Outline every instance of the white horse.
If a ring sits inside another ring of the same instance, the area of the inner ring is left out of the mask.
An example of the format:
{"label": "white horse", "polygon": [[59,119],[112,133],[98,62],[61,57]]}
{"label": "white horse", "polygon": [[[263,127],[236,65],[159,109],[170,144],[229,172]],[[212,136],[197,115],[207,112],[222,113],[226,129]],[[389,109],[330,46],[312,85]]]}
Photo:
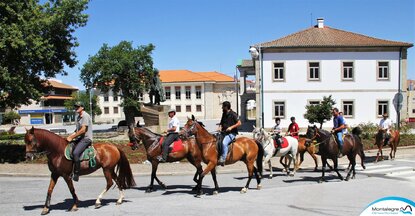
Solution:
{"label": "white horse", "polygon": [[[277,152],[275,147],[273,137],[267,132],[262,128],[258,128],[254,127],[253,134],[253,138],[257,141],[263,146],[265,159],[263,160],[264,166],[268,162],[270,173],[269,178],[272,178],[273,176],[271,161],[271,157],[275,156],[277,157],[281,157],[280,163],[283,165],[284,169],[287,173],[287,175],[294,176],[296,169],[296,165],[295,167],[296,161],[295,156],[298,151],[298,140],[290,136],[286,136],[285,138],[288,142],[288,147],[282,148]],[[285,155],[288,157],[289,161],[288,165],[281,162]],[[290,172],[289,168],[291,164],[293,161],[293,172]]]}

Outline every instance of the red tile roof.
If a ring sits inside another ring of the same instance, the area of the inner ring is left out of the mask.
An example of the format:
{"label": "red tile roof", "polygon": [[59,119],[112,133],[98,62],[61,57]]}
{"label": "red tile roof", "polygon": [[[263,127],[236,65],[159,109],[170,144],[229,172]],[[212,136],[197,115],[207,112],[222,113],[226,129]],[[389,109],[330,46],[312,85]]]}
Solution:
{"label": "red tile roof", "polygon": [[53,88],[67,89],[78,90],[78,88],[62,83],[55,80],[48,80],[50,86],[55,87]]}
{"label": "red tile roof", "polygon": [[326,26],[319,28],[315,26],[305,30],[289,35],[279,39],[254,45],[257,46],[265,47],[286,48],[295,48],[318,47],[387,47],[412,47],[414,44],[403,42],[393,41],[380,39],[364,35],[346,31],[333,28]]}
{"label": "red tile roof", "polygon": [[160,79],[163,83],[182,82],[233,82],[234,80],[233,78],[227,75],[217,72],[193,72],[189,70],[161,70],[159,71]]}

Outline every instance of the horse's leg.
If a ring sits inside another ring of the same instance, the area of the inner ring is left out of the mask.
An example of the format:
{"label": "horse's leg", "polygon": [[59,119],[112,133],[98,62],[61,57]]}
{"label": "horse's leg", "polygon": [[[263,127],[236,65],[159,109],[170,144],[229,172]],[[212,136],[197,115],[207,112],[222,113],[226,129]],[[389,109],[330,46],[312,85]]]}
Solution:
{"label": "horse's leg", "polygon": [[199,165],[197,165],[196,161],[195,163],[195,159],[191,156],[188,156],[187,159],[192,165],[196,167],[196,172],[194,176],[193,180],[196,184],[196,186],[192,188],[192,191],[198,191],[200,186],[202,186],[199,183],[201,177],[201,173],[203,172],[202,168],[199,161]]}
{"label": "horse's leg", "polygon": [[287,165],[286,163],[283,163],[283,161],[285,157],[286,156],[281,156],[279,161],[282,166],[284,167],[282,171],[283,172],[288,172]]}
{"label": "horse's leg", "polygon": [[119,197],[116,203],[116,205],[118,205],[122,204],[123,200],[125,196],[124,192],[121,188],[121,182],[118,182],[117,178],[117,174],[114,171],[114,169],[112,169],[111,174],[113,181],[116,182],[117,185],[119,190]]}
{"label": "horse's leg", "polygon": [[269,169],[270,171],[269,178],[272,179],[273,177],[273,170],[271,160],[268,160]]}
{"label": "horse's leg", "polygon": [[213,195],[217,195],[219,192],[219,187],[217,182],[216,173],[216,169],[214,168],[215,169],[211,170],[212,180],[213,178],[215,188],[213,192]]}
{"label": "horse's leg", "polygon": [[390,158],[392,161],[394,159],[392,154],[394,150],[394,144],[395,143],[391,142],[390,147],[391,147]]}
{"label": "horse's leg", "polygon": [[338,159],[336,156],[333,160],[334,164],[334,169],[340,179],[343,181],[344,179],[338,170]]}
{"label": "horse's leg", "polygon": [[262,187],[261,182],[261,176],[260,176],[258,171],[256,167],[254,165],[254,172],[257,182],[257,188],[259,191]]}
{"label": "horse's leg", "polygon": [[71,194],[73,198],[74,203],[72,207],[68,210],[71,211],[76,211],[78,210],[77,206],[79,201],[74,188],[72,179],[68,176],[63,176],[64,179],[67,184]]}
{"label": "horse's leg", "polygon": [[265,156],[263,163],[263,166],[267,165],[265,164],[268,163],[270,172],[270,174],[269,178],[272,178],[273,176],[272,167],[271,163],[272,151],[271,153],[267,152],[269,153]]}
{"label": "horse's leg", "polygon": [[349,165],[349,167],[352,167],[347,169],[349,169],[345,180],[347,181],[350,180],[351,173],[353,172],[353,174],[352,178],[356,177],[355,176],[355,171],[356,159],[356,155],[352,156],[349,157],[348,155],[349,162],[350,160]]}
{"label": "horse's leg", "polygon": [[55,173],[52,173],[51,176],[50,183],[48,189],[47,195],[44,207],[41,214],[44,215],[48,214],[50,209],[50,202],[52,193],[55,186],[59,177],[59,175]]}
{"label": "horse's leg", "polygon": [[319,181],[319,183],[323,183],[321,182],[326,181],[325,178],[325,167],[326,169],[327,159],[323,156],[321,156],[322,164],[322,175]]}
{"label": "horse's leg", "polygon": [[245,187],[241,189],[240,193],[246,193],[249,187],[250,182],[252,178],[254,169],[254,160],[249,160],[247,159],[243,162],[245,162],[247,167],[248,173],[248,179]]}
{"label": "horse's leg", "polygon": [[[317,171],[318,169],[318,160],[312,149],[308,148],[307,151],[313,159],[315,163],[315,166],[314,171]],[[303,158],[302,159],[303,161]]]}
{"label": "horse's leg", "polygon": [[[111,187],[113,184],[113,180],[112,172],[108,169],[104,169],[103,167],[104,176],[106,180],[107,184],[105,188],[99,195],[96,200],[95,204],[95,208],[100,208],[101,206],[101,200],[106,193]],[[116,177],[115,178],[116,180]]]}
{"label": "horse's leg", "polygon": [[215,186],[215,191],[213,191],[213,194],[217,194],[218,192],[218,188],[219,188],[217,183],[216,176],[216,169],[215,171],[216,165],[218,163],[215,163],[210,160],[209,161],[206,167],[203,171],[200,178],[203,178],[207,173],[211,172],[212,176]]}
{"label": "horse's leg", "polygon": [[158,161],[152,160],[152,169],[150,185],[148,187],[146,191],[146,193],[149,193],[154,191],[154,179],[156,179],[156,181],[157,181],[159,185],[163,187],[163,189],[166,189],[166,186],[157,178],[156,174],[158,166]]}
{"label": "horse's leg", "polygon": [[295,159],[294,154],[291,154],[291,158],[293,163],[293,171],[291,175],[289,176],[294,176],[296,172],[296,170],[297,170],[295,165],[296,163],[296,157]]}

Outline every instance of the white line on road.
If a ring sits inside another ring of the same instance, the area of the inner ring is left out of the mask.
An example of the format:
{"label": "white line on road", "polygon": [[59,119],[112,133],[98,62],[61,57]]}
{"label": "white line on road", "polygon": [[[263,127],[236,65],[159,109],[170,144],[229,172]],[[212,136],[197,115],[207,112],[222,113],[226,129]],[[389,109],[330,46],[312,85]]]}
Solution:
{"label": "white line on road", "polygon": [[403,176],[408,175],[408,177],[411,177],[407,174],[414,174],[414,178],[415,176],[415,171],[413,170],[407,170],[405,171],[395,172],[387,174],[387,176]]}
{"label": "white line on road", "polygon": [[399,159],[394,159],[397,161],[404,162],[408,162],[415,163],[415,160]]}
{"label": "white line on road", "polygon": [[367,174],[370,173],[390,173],[395,172],[401,170],[411,170],[415,169],[412,167],[405,166],[401,167],[397,167],[381,169],[370,170],[368,171],[364,171],[362,172]]}

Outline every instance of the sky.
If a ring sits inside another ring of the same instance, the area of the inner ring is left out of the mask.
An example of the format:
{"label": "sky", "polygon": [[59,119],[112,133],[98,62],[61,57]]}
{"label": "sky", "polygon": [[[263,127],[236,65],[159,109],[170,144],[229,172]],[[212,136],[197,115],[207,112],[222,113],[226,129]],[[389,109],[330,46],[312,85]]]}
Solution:
{"label": "sky", "polygon": [[[80,80],[80,71],[89,56],[95,55],[104,43],[113,46],[124,40],[133,42],[134,47],[151,43],[156,47],[152,55],[154,62],[154,67],[160,70],[170,70],[185,69],[198,72],[209,71],[217,71],[233,76],[236,70],[236,66],[241,59],[251,59],[248,49],[251,45],[277,39],[308,28],[316,23],[316,18],[324,18],[326,26],[383,39],[415,43],[415,1],[411,0],[258,0],[119,0],[115,1],[105,0],[91,0],[85,13],[90,16],[87,25],[76,30],[75,34],[80,44],[76,49],[78,64],[75,68],[65,68],[69,75],[56,77],[65,83],[84,89],[83,84]],[[408,49],[408,79],[415,79],[415,47]]]}

